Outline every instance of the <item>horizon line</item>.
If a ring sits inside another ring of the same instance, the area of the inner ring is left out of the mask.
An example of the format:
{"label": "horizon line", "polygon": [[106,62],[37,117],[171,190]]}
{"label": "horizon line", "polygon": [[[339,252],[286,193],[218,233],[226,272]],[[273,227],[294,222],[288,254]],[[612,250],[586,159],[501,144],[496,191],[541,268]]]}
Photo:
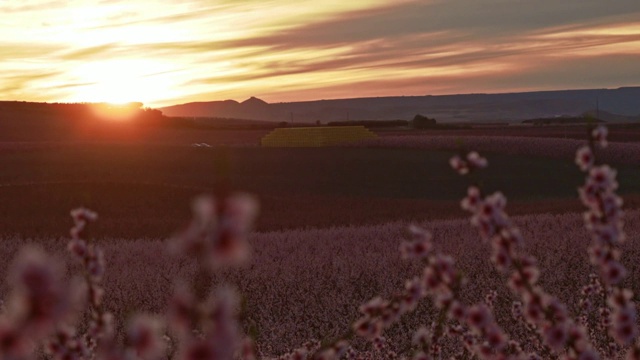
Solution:
{"label": "horizon line", "polygon": [[161,106],[148,106],[144,102],[134,100],[123,103],[113,103],[106,101],[87,102],[87,101],[72,102],[64,101],[33,101],[13,99],[0,99],[0,102],[19,102],[39,104],[65,104],[69,105],[76,104],[100,104],[123,105],[138,103],[144,108],[155,109],[165,108],[190,104],[233,101],[240,104],[253,98],[260,100],[268,104],[284,104],[327,101],[352,100],[371,99],[392,98],[427,97],[465,96],[478,95],[499,95],[516,94],[539,93],[551,92],[574,91],[616,90],[640,88],[640,83],[639,85],[611,87],[596,88],[592,87],[580,88],[564,88],[535,90],[515,91],[483,92],[456,93],[438,94],[404,95],[389,95],[377,96],[328,98],[308,100],[267,102],[259,96],[251,96],[241,101],[233,99],[224,99],[197,101],[190,101]]}

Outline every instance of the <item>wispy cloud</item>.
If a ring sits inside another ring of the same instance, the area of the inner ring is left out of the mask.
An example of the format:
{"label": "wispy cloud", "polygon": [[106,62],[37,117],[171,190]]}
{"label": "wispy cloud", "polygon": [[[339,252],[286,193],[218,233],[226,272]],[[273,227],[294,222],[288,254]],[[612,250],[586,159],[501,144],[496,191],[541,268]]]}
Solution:
{"label": "wispy cloud", "polygon": [[302,0],[294,2],[281,0],[221,1],[72,1],[28,1],[0,5],[0,73],[13,76],[1,76],[0,98],[42,99],[57,101],[139,100],[151,105],[165,105],[177,102],[260,96],[270,101],[282,101],[361,96],[406,95],[640,85],[640,75],[636,64],[640,62],[640,1],[563,0],[512,1],[508,0],[411,0],[390,2],[381,0],[324,1]]}

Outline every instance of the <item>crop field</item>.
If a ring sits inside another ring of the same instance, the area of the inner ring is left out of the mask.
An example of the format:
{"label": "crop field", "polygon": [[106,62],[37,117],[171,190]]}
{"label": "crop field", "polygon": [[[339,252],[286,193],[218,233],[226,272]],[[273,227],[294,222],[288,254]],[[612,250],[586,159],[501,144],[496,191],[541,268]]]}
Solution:
{"label": "crop field", "polygon": [[[456,203],[465,191],[468,180],[458,176],[449,168],[448,160],[454,152],[406,148],[376,148],[358,147],[311,149],[289,149],[246,147],[195,148],[187,146],[112,144],[77,144],[73,145],[0,150],[0,208],[2,233],[29,236],[63,236],[67,233],[69,209],[81,205],[93,208],[101,214],[101,221],[95,229],[96,235],[127,237],[155,237],[167,235],[187,221],[190,198],[204,192],[246,191],[255,194],[260,199],[262,210],[256,229],[263,231],[305,227],[324,227],[355,224],[373,224],[388,221],[454,218],[464,215]],[[575,197],[583,176],[571,160],[498,153],[487,153],[492,167],[477,179],[491,190],[499,189],[509,196],[513,213],[562,212],[581,209]],[[627,206],[635,206],[640,190],[640,168],[629,164],[619,166],[620,191],[627,195]],[[495,140],[487,143],[494,147]]]}
{"label": "crop field", "polygon": [[[280,231],[254,234],[251,238],[252,256],[246,267],[219,274],[215,282],[235,285],[242,294],[245,302],[243,324],[245,331],[250,327],[256,332],[259,349],[266,355],[279,355],[312,339],[322,340],[344,333],[358,317],[358,306],[377,295],[389,297],[403,288],[405,280],[421,274],[420,262],[402,260],[398,249],[401,241],[407,238],[407,222],[392,222],[372,226]],[[164,311],[173,285],[168,279],[189,279],[196,272],[193,263],[168,254],[164,239],[134,239],[107,238],[98,240],[106,254],[106,306],[120,319],[133,311],[154,313]],[[523,231],[527,252],[538,259],[541,272],[541,286],[567,304],[572,315],[578,313],[577,302],[570,302],[588,282],[591,270],[587,258],[588,234],[579,215],[532,215],[516,217],[514,221]],[[479,303],[491,289],[498,292],[496,304],[499,324],[517,339],[527,335],[521,323],[514,322],[509,315],[513,296],[500,273],[496,272],[489,260],[489,248],[466,220],[420,221],[421,226],[433,232],[436,251],[453,256],[457,265],[469,280],[464,289],[462,300],[468,303]],[[640,291],[640,264],[634,260],[640,256],[640,210],[627,213],[629,241],[623,246],[623,261],[630,274],[623,284],[636,292]],[[390,329],[386,335],[394,350],[399,351],[408,346],[414,330],[434,318],[435,310],[428,300],[418,307],[416,314]],[[69,263],[74,263],[65,252],[65,242],[51,238],[42,238],[25,241],[18,237],[4,237],[0,249],[0,262],[9,263],[18,248],[26,243],[39,244]],[[1,268],[0,278],[4,278],[6,269]],[[362,341],[356,346],[367,349]],[[78,271],[77,266],[72,266],[71,271]]]}

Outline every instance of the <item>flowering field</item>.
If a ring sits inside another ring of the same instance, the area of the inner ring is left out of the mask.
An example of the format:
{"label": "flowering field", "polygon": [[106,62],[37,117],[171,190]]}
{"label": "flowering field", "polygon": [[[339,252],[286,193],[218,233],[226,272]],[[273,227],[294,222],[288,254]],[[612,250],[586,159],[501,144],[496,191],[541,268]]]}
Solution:
{"label": "flowering field", "polygon": [[[242,326],[256,330],[258,348],[272,356],[298,347],[308,340],[335,336],[347,331],[358,316],[358,306],[377,295],[388,297],[403,288],[404,281],[422,273],[420,263],[400,259],[400,242],[408,238],[407,223],[397,222],[374,226],[321,229],[258,233],[251,236],[252,257],[244,268],[226,272],[216,281],[237,286],[246,302]],[[98,242],[106,255],[105,290],[105,307],[119,319],[133,312],[164,312],[172,289],[171,278],[188,278],[195,273],[194,264],[168,254],[162,239],[105,239]],[[567,304],[573,313],[577,312],[577,303],[571,301],[589,281],[590,268],[587,253],[589,237],[579,214],[518,216],[514,220],[524,234],[527,251],[539,260],[541,286]],[[499,293],[496,302],[498,323],[511,334],[525,334],[522,324],[511,320],[511,303],[514,299],[502,276],[494,270],[489,260],[489,250],[466,219],[419,223],[434,234],[434,248],[455,257],[457,266],[469,280],[462,294],[466,303],[480,303],[492,288]],[[640,293],[640,265],[634,260],[640,258],[640,210],[626,214],[629,240],[623,247],[623,262],[630,273],[623,284]],[[399,351],[410,344],[412,334],[420,325],[430,325],[436,310],[427,302],[418,308],[417,313],[389,330],[388,337],[393,349]],[[18,248],[28,243],[35,243],[74,264],[65,254],[66,241],[53,239],[26,240],[18,238],[4,238],[0,250],[0,262],[10,263]],[[6,267],[0,270],[0,278],[6,278]],[[6,283],[2,282],[1,295],[6,294]],[[370,346],[360,341],[359,346],[364,349]],[[77,272],[78,266],[71,266],[72,272]]]}

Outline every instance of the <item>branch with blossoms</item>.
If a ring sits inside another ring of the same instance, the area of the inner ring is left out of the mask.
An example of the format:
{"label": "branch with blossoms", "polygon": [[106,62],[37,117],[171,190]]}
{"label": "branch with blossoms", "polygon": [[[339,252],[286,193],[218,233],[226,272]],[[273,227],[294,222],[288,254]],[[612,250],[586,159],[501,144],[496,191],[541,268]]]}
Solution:
{"label": "branch with blossoms", "polygon": [[[477,228],[482,239],[490,244],[492,261],[497,270],[509,275],[508,285],[522,300],[524,308],[524,318],[538,330],[545,346],[543,357],[555,356],[565,353],[565,357],[585,359],[597,358],[597,354],[588,340],[584,327],[569,318],[566,307],[558,299],[547,293],[538,285],[539,271],[536,265],[536,259],[522,252],[523,239],[519,230],[512,222],[505,211],[506,197],[499,192],[484,196],[478,186],[473,185],[468,188],[467,197],[462,200],[461,207],[472,214],[470,221],[473,226]],[[459,157],[452,158],[451,165],[460,175],[466,175],[487,167],[488,161],[475,153],[470,153],[462,165]]]}
{"label": "branch with blossoms", "polygon": [[88,302],[86,308],[89,319],[88,328],[83,334],[78,334],[76,328],[68,324],[60,324],[54,333],[45,344],[45,352],[54,359],[63,359],[71,357],[77,357],[82,358],[94,355],[101,343],[106,338],[113,336],[113,316],[104,309],[102,301],[104,294],[102,283],[105,267],[104,255],[101,249],[93,244],[90,238],[84,239],[88,223],[96,221],[99,216],[94,212],[85,208],[73,209],[70,214],[74,222],[74,226],[70,230],[71,239],[67,246],[68,251],[80,262],[83,268],[86,292],[85,296]]}
{"label": "branch with blossoms", "polygon": [[3,359],[30,359],[42,342],[47,339],[59,324],[69,321],[74,316],[73,311],[77,306],[73,302],[74,298],[68,294],[77,294],[77,289],[73,285],[64,283],[62,278],[63,270],[59,262],[46,255],[41,249],[27,247],[21,251],[10,270],[9,283],[11,290],[5,304],[5,310],[0,316],[0,354]]}
{"label": "branch with blossoms", "polygon": [[248,338],[242,338],[237,319],[239,303],[235,291],[229,288],[222,288],[212,291],[213,275],[218,269],[240,265],[247,260],[249,254],[248,235],[258,210],[258,205],[254,198],[244,193],[217,200],[209,196],[203,196],[196,198],[192,205],[193,219],[189,225],[172,239],[170,246],[171,250],[178,255],[187,256],[198,261],[197,275],[190,285],[178,284],[170,304],[169,317],[169,324],[177,339],[179,357],[185,359],[231,359],[235,357],[246,360],[256,359],[253,341]]}
{"label": "branch with blossoms", "polygon": [[624,223],[623,201],[616,193],[618,186],[616,179],[617,171],[606,165],[597,165],[595,155],[596,149],[607,148],[607,127],[599,126],[591,130],[588,145],[582,147],[577,151],[575,160],[580,169],[587,174],[585,184],[579,188],[580,199],[587,209],[584,215],[585,225],[591,234],[592,241],[589,247],[590,262],[597,268],[602,289],[598,289],[602,299],[600,311],[604,318],[604,324],[608,329],[608,334],[622,347],[629,347],[626,358],[633,359],[640,359],[640,345],[637,341],[638,331],[636,305],[631,301],[633,294],[631,290],[618,286],[626,275],[626,269],[620,261],[621,253],[618,248],[626,239],[623,227]]}
{"label": "branch with blossoms", "polygon": [[410,228],[412,239],[401,244],[400,249],[403,258],[424,260],[425,265],[423,276],[406,281],[404,292],[396,296],[390,302],[378,297],[359,307],[363,317],[354,324],[355,333],[377,344],[384,330],[400,319],[401,316],[414,310],[421,299],[427,296],[431,297],[439,312],[430,329],[422,327],[415,332],[413,342],[418,348],[414,355],[414,360],[440,359],[442,350],[441,342],[445,335],[460,337],[469,353],[484,359],[513,357],[518,358],[525,358],[520,346],[509,338],[497,324],[489,308],[493,300],[493,293],[488,298],[488,305],[480,304],[466,307],[459,299],[460,290],[465,281],[461,274],[455,269],[454,260],[449,256],[433,253],[432,236],[429,232],[414,226]]}

